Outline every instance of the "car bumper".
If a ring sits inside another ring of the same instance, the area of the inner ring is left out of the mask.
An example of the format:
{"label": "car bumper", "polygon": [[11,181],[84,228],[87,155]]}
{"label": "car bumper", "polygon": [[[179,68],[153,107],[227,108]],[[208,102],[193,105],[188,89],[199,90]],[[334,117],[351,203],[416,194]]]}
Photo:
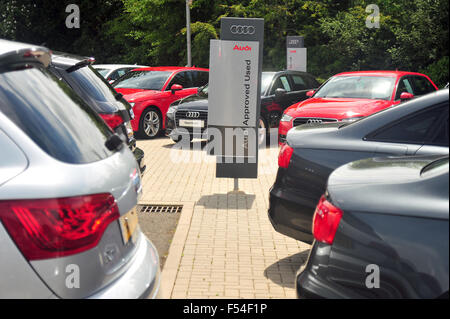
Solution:
{"label": "car bumper", "polygon": [[295,285],[297,298],[302,299],[346,299],[350,298],[357,299],[366,298],[342,286],[337,284],[328,278],[332,278],[331,273],[328,269],[328,266],[332,248],[330,245],[314,241],[306,264],[301,267],[297,273]]}
{"label": "car bumper", "polygon": [[312,228],[312,222],[314,207],[305,204],[294,199],[295,197],[291,196],[275,187],[270,188],[269,199],[269,204],[268,217],[274,228],[278,232],[289,237],[308,243],[313,243],[313,238],[311,230]]}
{"label": "car bumper", "polygon": [[153,299],[161,297],[160,287],[161,275],[159,261],[159,257],[156,249],[143,233],[140,233],[139,245],[131,264],[125,273],[120,277],[97,293],[89,297],[89,299],[138,299],[140,298]]}

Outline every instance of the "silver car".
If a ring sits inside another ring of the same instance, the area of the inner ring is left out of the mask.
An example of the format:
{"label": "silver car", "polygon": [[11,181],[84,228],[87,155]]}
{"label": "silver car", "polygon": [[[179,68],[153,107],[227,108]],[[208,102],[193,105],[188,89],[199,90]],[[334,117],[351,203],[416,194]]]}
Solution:
{"label": "silver car", "polygon": [[46,70],[51,57],[48,49],[10,41],[0,40],[0,275],[0,298],[154,298],[159,296],[160,278],[159,258],[156,249],[140,230],[137,218],[136,207],[141,191],[139,167],[132,153],[93,111],[67,86]]}

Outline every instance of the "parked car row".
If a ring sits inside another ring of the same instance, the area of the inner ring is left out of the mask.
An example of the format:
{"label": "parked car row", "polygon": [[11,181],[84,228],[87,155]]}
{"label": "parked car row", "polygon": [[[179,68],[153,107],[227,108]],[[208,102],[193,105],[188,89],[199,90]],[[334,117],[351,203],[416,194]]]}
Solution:
{"label": "parked car row", "polygon": [[[262,144],[270,130],[278,127],[282,114],[288,107],[297,102],[307,98],[307,92],[320,86],[315,78],[308,73],[296,71],[281,71],[279,72],[263,72],[261,82],[261,99],[259,124],[259,143]],[[166,133],[174,142],[178,142],[183,135],[189,134],[188,138],[191,140],[194,138],[202,138],[203,134],[207,127],[208,115],[208,86],[203,86],[198,93],[172,103],[167,113],[166,122]]]}
{"label": "parked car row", "polygon": [[[153,138],[165,132],[175,143],[186,133],[190,139],[201,137],[208,124],[208,69],[180,67],[147,67],[135,65],[94,65],[95,60],[59,52],[51,53],[47,48],[9,41],[0,40],[0,148],[5,155],[0,156],[0,254],[7,256],[0,264],[0,282],[2,298],[156,298],[160,292],[160,265],[157,251],[138,226],[136,207],[142,192],[141,177],[146,172],[144,152],[136,146],[135,134],[144,138]],[[449,108],[448,89],[437,91],[437,87],[426,75],[410,72],[388,71],[347,72],[336,75],[321,85],[309,73],[293,71],[262,72],[260,128],[260,144],[265,141],[267,133],[278,128],[280,148],[276,180],[270,191],[268,217],[275,230],[289,237],[312,244],[308,262],[299,270],[296,280],[297,295],[302,298],[432,298],[448,296],[448,233]],[[67,284],[67,275],[75,265],[81,275],[76,289]],[[380,276],[368,281],[369,271]]]}
{"label": "parked car row", "polygon": [[[279,155],[279,168],[275,182],[270,192],[269,220],[278,232],[301,241],[313,244],[307,263],[300,271],[297,278],[297,293],[300,298],[434,298],[448,296],[449,206],[448,180],[449,128],[449,90],[445,89],[380,111],[362,119],[344,122],[304,124],[289,130]],[[380,279],[376,287],[367,284],[367,267],[376,267]]]}
{"label": "parked car row", "polygon": [[125,144],[136,150],[128,124],[130,120],[127,105],[90,66],[90,61],[57,54],[53,57],[47,48],[9,41],[0,40],[0,158],[0,236],[2,261],[0,265],[0,298],[154,298],[159,295],[160,281],[160,269],[158,253],[153,245],[139,229],[136,207],[142,191],[139,159]]}

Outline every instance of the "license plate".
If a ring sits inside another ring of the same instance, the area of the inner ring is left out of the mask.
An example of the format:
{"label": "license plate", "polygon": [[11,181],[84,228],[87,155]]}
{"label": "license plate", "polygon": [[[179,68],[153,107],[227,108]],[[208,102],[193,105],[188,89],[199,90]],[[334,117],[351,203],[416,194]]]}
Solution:
{"label": "license plate", "polygon": [[196,127],[203,128],[204,126],[204,121],[202,120],[180,120],[179,125],[179,126],[188,127]]}
{"label": "license plate", "polygon": [[132,210],[120,218],[119,221],[122,234],[122,239],[123,237],[124,244],[127,244],[130,239],[135,231],[138,225],[138,216],[135,208],[132,209]]}

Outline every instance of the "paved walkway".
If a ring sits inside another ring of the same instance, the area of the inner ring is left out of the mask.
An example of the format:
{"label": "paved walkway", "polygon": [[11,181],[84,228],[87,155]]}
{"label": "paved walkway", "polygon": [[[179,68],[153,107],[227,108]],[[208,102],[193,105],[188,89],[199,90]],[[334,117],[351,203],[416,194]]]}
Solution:
{"label": "paved walkway", "polygon": [[309,245],[294,240],[275,232],[267,217],[268,199],[268,192],[276,177],[278,148],[260,150],[258,179],[239,180],[240,193],[233,193],[234,179],[215,179],[215,158],[206,156],[201,147],[205,145],[198,140],[194,140],[191,150],[174,150],[172,141],[166,137],[153,140],[140,140],[137,145],[145,151],[148,172],[143,179],[144,194],[141,203],[164,204],[183,204],[183,210],[162,275],[163,298],[295,298],[294,282],[296,270],[306,261]]}

